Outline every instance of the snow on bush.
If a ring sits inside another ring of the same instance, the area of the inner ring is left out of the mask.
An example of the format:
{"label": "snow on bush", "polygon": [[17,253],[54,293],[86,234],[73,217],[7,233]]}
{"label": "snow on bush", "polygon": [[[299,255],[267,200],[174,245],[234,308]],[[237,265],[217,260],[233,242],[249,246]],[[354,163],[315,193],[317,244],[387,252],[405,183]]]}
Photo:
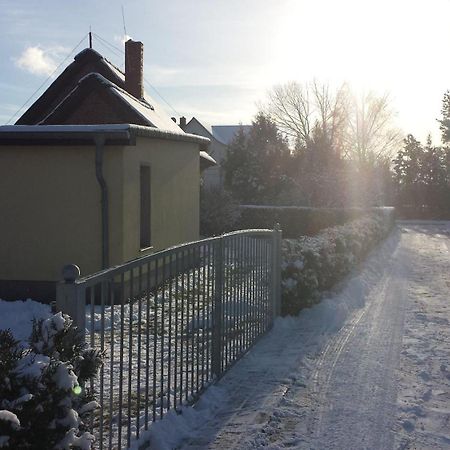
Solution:
{"label": "snow on bush", "polygon": [[60,313],[45,319],[34,320],[28,348],[13,338],[11,330],[0,330],[0,448],[26,448],[67,449],[72,448],[91,449],[94,439],[86,424],[97,404],[92,393],[86,385],[87,380],[96,374],[101,362],[101,354],[87,347],[77,329],[72,326],[72,319]]}
{"label": "snow on bush", "polygon": [[282,244],[282,314],[297,314],[301,309],[311,306],[319,300],[321,292],[329,289],[335,284],[346,276],[355,265],[359,263],[372,248],[390,232],[394,222],[394,210],[386,209],[363,217],[343,225],[326,229],[316,236],[303,236],[297,239],[283,239]]}

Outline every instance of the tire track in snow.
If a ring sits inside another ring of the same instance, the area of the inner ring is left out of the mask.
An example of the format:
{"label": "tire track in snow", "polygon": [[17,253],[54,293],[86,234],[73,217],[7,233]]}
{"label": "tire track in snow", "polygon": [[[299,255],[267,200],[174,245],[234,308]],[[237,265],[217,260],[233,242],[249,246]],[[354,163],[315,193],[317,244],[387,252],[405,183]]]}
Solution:
{"label": "tire track in snow", "polygon": [[372,291],[365,308],[342,330],[341,335],[333,339],[330,352],[335,349],[335,354],[324,358],[323,363],[317,367],[317,374],[318,383],[314,386],[320,393],[315,395],[319,406],[318,411],[312,417],[312,439],[309,448],[326,449],[390,449],[393,444],[393,435],[390,429],[395,413],[396,386],[395,373],[401,349],[406,298],[402,264],[404,257],[398,259],[398,249],[393,256],[382,280]]}
{"label": "tire track in snow", "polygon": [[[362,329],[367,328],[369,314],[376,316],[381,314],[372,306],[385,290],[392,272],[385,260],[392,256],[392,250],[398,246],[398,234],[394,233],[389,240],[373,253],[359,275],[348,280],[341,287],[341,291],[331,297],[331,304],[342,304],[351,311],[347,320],[320,317],[324,313],[328,316],[332,310],[322,304],[317,309],[305,310],[304,315],[294,319],[295,325],[285,330],[275,330],[275,336],[267,336],[242,360],[228,373],[220,383],[230,395],[227,404],[198,431],[192,435],[182,446],[182,450],[205,449],[254,449],[259,448],[276,449],[288,447],[310,449],[341,448],[316,446],[321,433],[327,427],[327,414],[330,402],[328,395],[337,376],[335,372],[342,369],[340,362]],[[336,313],[341,316],[342,311],[337,308]],[[255,361],[260,368],[252,368]],[[334,327],[341,322],[339,331]]]}

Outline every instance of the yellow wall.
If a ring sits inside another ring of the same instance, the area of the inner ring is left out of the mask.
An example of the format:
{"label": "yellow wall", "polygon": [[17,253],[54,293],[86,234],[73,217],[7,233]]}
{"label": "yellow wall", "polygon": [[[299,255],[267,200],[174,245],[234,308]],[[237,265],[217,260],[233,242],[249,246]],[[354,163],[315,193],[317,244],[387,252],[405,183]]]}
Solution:
{"label": "yellow wall", "polygon": [[124,167],[124,232],[123,247],[125,260],[133,259],[140,254],[140,218],[139,214],[140,204],[139,190],[140,186],[139,180],[141,163],[150,165],[151,177],[151,202],[152,250],[156,251],[173,245],[198,239],[199,233],[199,144],[139,138],[135,147],[127,147]]}
{"label": "yellow wall", "polygon": [[[0,280],[34,280],[51,281],[60,279],[62,265],[74,262],[80,266],[83,276],[101,269],[101,220],[100,191],[95,175],[95,145],[89,146],[39,147],[0,146]],[[152,186],[152,240],[155,250],[198,238],[199,202],[199,152],[197,144],[140,138],[135,146],[105,146],[104,171],[109,193],[110,233],[110,265],[116,264],[143,255],[139,247],[140,209],[139,188],[139,168],[141,163],[151,164]]]}

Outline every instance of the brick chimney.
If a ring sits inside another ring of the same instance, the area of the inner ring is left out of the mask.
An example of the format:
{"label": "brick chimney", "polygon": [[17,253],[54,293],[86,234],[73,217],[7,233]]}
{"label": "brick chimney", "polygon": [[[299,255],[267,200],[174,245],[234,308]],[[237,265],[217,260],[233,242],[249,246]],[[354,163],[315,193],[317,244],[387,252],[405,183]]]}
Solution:
{"label": "brick chimney", "polygon": [[130,94],[139,99],[143,99],[144,95],[143,74],[143,43],[138,41],[133,41],[131,39],[125,42],[125,88]]}
{"label": "brick chimney", "polygon": [[186,127],[186,119],[183,115],[181,118],[180,116],[180,122],[179,126],[184,130],[184,127]]}

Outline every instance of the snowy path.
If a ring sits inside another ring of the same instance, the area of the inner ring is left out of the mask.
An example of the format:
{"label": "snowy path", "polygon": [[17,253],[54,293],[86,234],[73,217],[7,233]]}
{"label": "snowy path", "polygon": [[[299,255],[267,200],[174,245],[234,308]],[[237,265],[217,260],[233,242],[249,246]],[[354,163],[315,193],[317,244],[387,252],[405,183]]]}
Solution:
{"label": "snowy path", "polygon": [[174,446],[176,439],[170,440],[167,433],[183,441],[176,446],[184,450],[201,449],[253,449],[257,448],[342,449],[450,449],[450,222],[421,224],[403,223],[380,248],[373,252],[358,274],[344,283],[336,293],[297,317],[278,320],[274,329],[215,386],[209,390],[195,412],[173,421],[166,433],[161,429],[158,441]]}

